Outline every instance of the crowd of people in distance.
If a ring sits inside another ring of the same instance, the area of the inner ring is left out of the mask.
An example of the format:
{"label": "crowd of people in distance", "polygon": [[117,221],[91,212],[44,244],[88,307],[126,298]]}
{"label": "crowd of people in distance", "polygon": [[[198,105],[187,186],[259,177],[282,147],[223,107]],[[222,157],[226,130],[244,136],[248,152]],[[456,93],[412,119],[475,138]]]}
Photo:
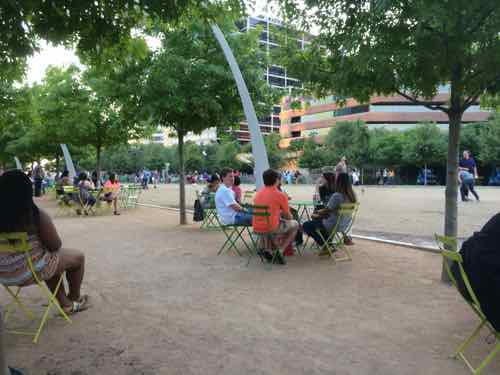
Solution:
{"label": "crowd of people in distance", "polygon": [[[95,182],[85,172],[81,172],[75,180],[73,180],[69,177],[69,173],[66,169],[57,180],[55,186],[56,194],[62,196],[67,204],[69,200],[73,200],[79,204],[89,207],[93,207],[96,203],[96,197],[90,193],[98,188]],[[103,195],[99,197],[102,200],[113,206],[113,213],[116,215],[120,215],[118,208],[118,198],[121,188],[120,183],[115,173],[110,173],[108,179],[101,186],[103,190]],[[78,189],[78,193],[65,194],[64,187],[66,186],[70,186]],[[77,214],[81,214],[81,210],[77,210]]]}

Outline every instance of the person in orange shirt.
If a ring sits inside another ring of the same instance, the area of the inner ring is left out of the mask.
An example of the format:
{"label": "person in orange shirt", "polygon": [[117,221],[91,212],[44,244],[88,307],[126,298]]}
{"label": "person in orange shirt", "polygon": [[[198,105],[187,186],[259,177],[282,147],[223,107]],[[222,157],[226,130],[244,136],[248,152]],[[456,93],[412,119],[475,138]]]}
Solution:
{"label": "person in orange shirt", "polygon": [[[295,237],[299,227],[299,223],[292,218],[288,202],[288,195],[278,190],[281,180],[280,173],[272,169],[268,169],[263,174],[264,187],[256,194],[254,201],[254,206],[268,206],[269,217],[254,215],[252,224],[254,232],[276,235],[283,235],[284,239],[280,246],[281,250],[284,249],[291,244]],[[286,263],[281,251],[276,254],[276,262],[281,265]],[[269,261],[273,260],[273,255],[267,251],[263,251],[259,254]],[[260,210],[255,209],[256,213]]]}
{"label": "person in orange shirt", "polygon": [[117,200],[120,190],[120,184],[115,175],[117,174],[111,173],[108,181],[104,185],[104,189],[105,193],[103,199],[105,201],[109,203],[109,204],[113,203],[114,215],[121,215],[118,211],[117,204]]}

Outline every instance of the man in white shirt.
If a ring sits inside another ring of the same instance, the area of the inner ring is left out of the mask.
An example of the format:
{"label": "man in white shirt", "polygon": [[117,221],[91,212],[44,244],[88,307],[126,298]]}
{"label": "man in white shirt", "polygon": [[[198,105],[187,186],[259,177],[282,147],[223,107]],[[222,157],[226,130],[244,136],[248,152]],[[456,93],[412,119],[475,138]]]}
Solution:
{"label": "man in white shirt", "polygon": [[233,170],[226,168],[222,170],[221,175],[222,183],[218,189],[215,196],[215,203],[219,219],[223,225],[241,225],[252,226],[252,214],[245,211],[236,201],[234,192],[231,188],[234,183],[234,177]]}

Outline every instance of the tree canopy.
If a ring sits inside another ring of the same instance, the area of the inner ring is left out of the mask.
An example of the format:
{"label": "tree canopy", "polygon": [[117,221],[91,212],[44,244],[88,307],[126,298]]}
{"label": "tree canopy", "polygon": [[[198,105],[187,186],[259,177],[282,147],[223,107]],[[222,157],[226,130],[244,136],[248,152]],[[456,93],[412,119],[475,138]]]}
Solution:
{"label": "tree canopy", "polygon": [[[297,43],[287,43],[284,49],[283,63],[293,75],[301,77],[308,89],[322,96],[332,93],[342,98],[352,97],[366,103],[373,94],[398,94],[416,104],[444,112],[449,118],[445,223],[445,235],[457,237],[457,185],[458,155],[462,114],[484,94],[495,97],[500,91],[500,35],[500,3],[496,0],[432,0],[410,1],[336,0],[331,1],[313,0],[280,0],[289,24],[301,31],[315,24],[318,34],[304,51],[297,51]],[[449,98],[432,100],[443,85],[449,85]],[[291,27],[287,40],[293,40],[294,32]]]}

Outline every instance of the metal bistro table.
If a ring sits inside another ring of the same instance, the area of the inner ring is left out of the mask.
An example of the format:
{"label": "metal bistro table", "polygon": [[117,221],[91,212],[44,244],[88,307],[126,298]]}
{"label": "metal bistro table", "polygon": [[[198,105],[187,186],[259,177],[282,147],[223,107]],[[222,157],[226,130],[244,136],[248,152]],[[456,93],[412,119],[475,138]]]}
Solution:
{"label": "metal bistro table", "polygon": [[297,210],[297,213],[299,221],[302,225],[303,222],[311,220],[311,215],[314,210],[315,206],[316,206],[321,203],[320,202],[311,200],[307,201],[307,200],[302,201],[296,200],[298,201],[292,200],[289,203],[289,205]]}

